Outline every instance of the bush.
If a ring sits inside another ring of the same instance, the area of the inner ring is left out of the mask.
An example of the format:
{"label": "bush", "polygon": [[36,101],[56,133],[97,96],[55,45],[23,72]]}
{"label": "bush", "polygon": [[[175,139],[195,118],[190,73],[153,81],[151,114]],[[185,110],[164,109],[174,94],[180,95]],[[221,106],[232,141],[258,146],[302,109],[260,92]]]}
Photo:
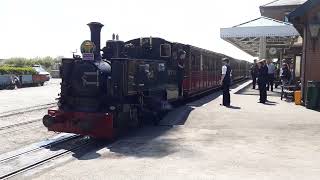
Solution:
{"label": "bush", "polygon": [[32,75],[36,74],[35,68],[34,70],[32,67],[16,67],[4,66],[0,66],[0,73],[1,75],[6,74],[24,75]]}
{"label": "bush", "polygon": [[16,57],[8,59],[4,62],[5,65],[19,67],[30,67],[33,65],[40,65],[45,68],[45,69],[49,71],[52,68],[53,64],[58,63],[61,61],[61,57],[53,58],[49,56],[45,57],[39,57],[28,59],[26,58]]}

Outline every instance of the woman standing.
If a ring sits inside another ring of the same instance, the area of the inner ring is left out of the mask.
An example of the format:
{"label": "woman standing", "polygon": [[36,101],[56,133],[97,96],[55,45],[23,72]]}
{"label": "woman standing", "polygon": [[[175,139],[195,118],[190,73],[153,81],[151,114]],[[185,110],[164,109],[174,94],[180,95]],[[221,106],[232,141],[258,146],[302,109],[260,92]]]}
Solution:
{"label": "woman standing", "polygon": [[287,85],[289,82],[291,75],[291,74],[288,64],[284,63],[282,65],[282,71],[281,75],[282,85]]}

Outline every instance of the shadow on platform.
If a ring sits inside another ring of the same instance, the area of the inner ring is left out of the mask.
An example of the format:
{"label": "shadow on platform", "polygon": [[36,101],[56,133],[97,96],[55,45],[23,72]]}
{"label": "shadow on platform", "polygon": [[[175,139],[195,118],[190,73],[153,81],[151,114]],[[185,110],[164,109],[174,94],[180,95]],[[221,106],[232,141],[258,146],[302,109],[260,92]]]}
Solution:
{"label": "shadow on platform", "polygon": [[[246,95],[259,96],[259,89],[253,89],[249,86],[245,88],[244,88],[234,94],[242,95]],[[281,89],[275,88],[274,91],[267,91],[267,96],[277,97],[281,97]]]}
{"label": "shadow on platform", "polygon": [[[143,157],[160,158],[179,151],[183,151],[189,153],[193,153],[188,149],[184,148],[178,144],[176,139],[170,138],[166,138],[166,134],[176,133],[179,134],[179,133],[175,131],[179,131],[179,126],[185,124],[190,114],[196,107],[200,107],[214,100],[220,96],[222,92],[215,92],[217,93],[210,94],[197,100],[192,101],[180,106],[176,108],[172,111],[167,114],[160,122],[159,126],[147,126],[137,131],[133,131],[122,138],[118,141],[106,147],[111,152],[117,154],[118,157],[126,156]],[[238,109],[241,107],[235,107],[234,105],[233,109]]]}
{"label": "shadow on platform", "polygon": [[214,100],[223,94],[222,93],[221,91],[218,92],[214,93],[204,97],[197,100],[194,99],[192,102],[187,103],[187,106],[196,107],[200,107]]}
{"label": "shadow on platform", "polygon": [[231,105],[231,106],[226,107],[230,109],[240,110],[242,108],[240,107]]}
{"label": "shadow on platform", "polygon": [[[178,135],[180,130],[179,125],[185,125],[190,114],[196,107],[200,107],[218,98],[222,93],[219,91],[198,99],[194,98],[176,108],[170,112],[163,118],[158,126],[147,125],[139,129],[130,131],[123,136],[118,138],[114,141],[97,141],[88,147],[75,151],[74,151],[72,156],[80,160],[88,160],[100,158],[120,158],[129,156],[138,157],[160,158],[169,155],[178,151],[183,151],[190,154],[192,152],[188,149],[178,144],[177,138],[170,138],[165,135],[174,133]],[[234,106],[230,106],[229,109],[241,109],[241,107]],[[107,148],[107,152],[100,154],[99,151]],[[64,147],[56,147],[50,150],[58,150]]]}

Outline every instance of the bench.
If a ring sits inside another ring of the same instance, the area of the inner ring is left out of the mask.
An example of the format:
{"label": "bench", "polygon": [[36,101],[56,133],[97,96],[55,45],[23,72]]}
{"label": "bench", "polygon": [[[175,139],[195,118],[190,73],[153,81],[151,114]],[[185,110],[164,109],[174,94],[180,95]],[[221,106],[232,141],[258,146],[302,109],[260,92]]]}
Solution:
{"label": "bench", "polygon": [[294,92],[299,89],[299,87],[295,85],[281,85],[281,99],[282,101],[284,96],[287,100],[290,99],[291,99],[293,103],[294,99]]}

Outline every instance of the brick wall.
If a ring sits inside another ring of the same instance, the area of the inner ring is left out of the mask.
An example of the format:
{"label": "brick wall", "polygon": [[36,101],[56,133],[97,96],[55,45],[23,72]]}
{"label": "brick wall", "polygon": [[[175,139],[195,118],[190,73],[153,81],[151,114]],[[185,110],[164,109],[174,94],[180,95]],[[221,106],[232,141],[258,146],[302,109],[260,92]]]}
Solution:
{"label": "brick wall", "polygon": [[306,94],[307,81],[313,80],[320,81],[320,36],[317,37],[319,38],[313,39],[311,36],[310,31],[308,25],[308,21],[314,17],[320,10],[320,6],[318,6],[308,13],[304,23],[305,23],[304,32],[304,49],[302,74],[304,75],[304,84],[303,82],[304,90],[304,97]]}

